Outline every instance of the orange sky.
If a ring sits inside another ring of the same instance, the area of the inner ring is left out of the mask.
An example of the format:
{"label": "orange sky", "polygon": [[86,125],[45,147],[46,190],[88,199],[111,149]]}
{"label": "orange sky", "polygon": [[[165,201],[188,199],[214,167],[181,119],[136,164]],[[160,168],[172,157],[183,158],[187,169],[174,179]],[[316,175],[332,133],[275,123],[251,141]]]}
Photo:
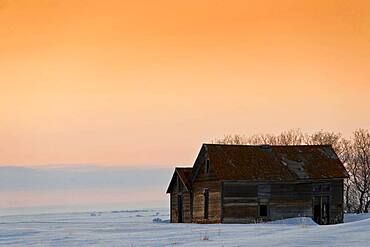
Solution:
{"label": "orange sky", "polygon": [[106,165],[156,165],[191,164],[201,144],[228,133],[275,133],[291,128],[300,128],[306,131],[325,129],[340,131],[347,135],[357,128],[370,128],[370,0],[346,0],[204,1],[198,0],[179,1],[59,0],[0,0],[0,165],[37,165],[61,163],[90,163]]}

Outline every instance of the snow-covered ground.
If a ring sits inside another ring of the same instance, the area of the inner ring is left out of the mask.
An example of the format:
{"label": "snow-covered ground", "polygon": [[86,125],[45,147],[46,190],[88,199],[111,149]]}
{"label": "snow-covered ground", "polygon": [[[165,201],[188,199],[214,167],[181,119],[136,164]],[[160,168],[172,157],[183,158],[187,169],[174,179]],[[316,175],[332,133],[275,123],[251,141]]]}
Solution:
{"label": "snow-covered ground", "polygon": [[20,216],[0,216],[0,246],[98,246],[133,246],[248,246],[370,246],[370,214],[354,215],[346,215],[345,219],[348,223],[326,226],[318,226],[308,218],[297,218],[275,222],[271,224],[227,225],[217,224],[213,225],[183,224],[154,223],[153,218],[168,219],[168,210],[140,210],[136,211],[95,212],[83,213],[51,214]]}

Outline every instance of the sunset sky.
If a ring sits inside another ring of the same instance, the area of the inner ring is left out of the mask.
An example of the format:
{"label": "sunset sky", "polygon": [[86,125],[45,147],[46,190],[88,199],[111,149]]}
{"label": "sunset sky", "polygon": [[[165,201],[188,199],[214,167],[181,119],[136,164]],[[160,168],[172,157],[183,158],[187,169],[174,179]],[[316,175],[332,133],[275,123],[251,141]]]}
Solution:
{"label": "sunset sky", "polygon": [[339,131],[348,136],[356,128],[370,128],[370,0],[337,0],[213,1],[191,0],[184,1],[164,0],[153,1],[91,0],[0,0],[0,164],[10,166],[28,166],[58,164],[81,164],[171,167],[176,164],[191,165],[202,143],[230,133],[276,133],[293,127],[309,132],[321,129]]}

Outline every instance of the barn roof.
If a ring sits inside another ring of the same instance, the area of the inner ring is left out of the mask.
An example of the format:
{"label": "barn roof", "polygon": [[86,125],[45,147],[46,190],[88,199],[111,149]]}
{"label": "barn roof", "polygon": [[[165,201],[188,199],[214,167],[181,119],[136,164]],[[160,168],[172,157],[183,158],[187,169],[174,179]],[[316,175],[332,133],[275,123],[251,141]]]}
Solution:
{"label": "barn roof", "polygon": [[316,179],[347,178],[348,174],[332,147],[329,145],[305,145],[283,146],[257,145],[259,146],[245,145],[231,145],[209,144],[204,144],[202,148],[204,148],[211,165],[211,169],[220,180],[271,180],[284,181],[289,180]]}
{"label": "barn roof", "polygon": [[173,175],[169,185],[166,193],[168,193],[170,192],[175,181],[174,180],[176,176],[176,175],[180,177],[180,179],[183,183],[186,189],[189,191],[191,190],[191,180],[192,168],[190,167],[176,167]]}

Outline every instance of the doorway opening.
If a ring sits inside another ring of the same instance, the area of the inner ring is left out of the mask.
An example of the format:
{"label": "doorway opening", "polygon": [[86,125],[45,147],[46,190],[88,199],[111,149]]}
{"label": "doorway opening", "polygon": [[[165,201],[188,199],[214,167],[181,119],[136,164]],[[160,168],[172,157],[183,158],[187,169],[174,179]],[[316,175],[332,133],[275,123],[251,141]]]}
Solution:
{"label": "doorway opening", "polygon": [[313,211],[314,221],[319,224],[321,225],[325,225],[330,224],[330,213],[329,215],[330,209],[330,200],[329,196],[314,196],[313,201]]}

